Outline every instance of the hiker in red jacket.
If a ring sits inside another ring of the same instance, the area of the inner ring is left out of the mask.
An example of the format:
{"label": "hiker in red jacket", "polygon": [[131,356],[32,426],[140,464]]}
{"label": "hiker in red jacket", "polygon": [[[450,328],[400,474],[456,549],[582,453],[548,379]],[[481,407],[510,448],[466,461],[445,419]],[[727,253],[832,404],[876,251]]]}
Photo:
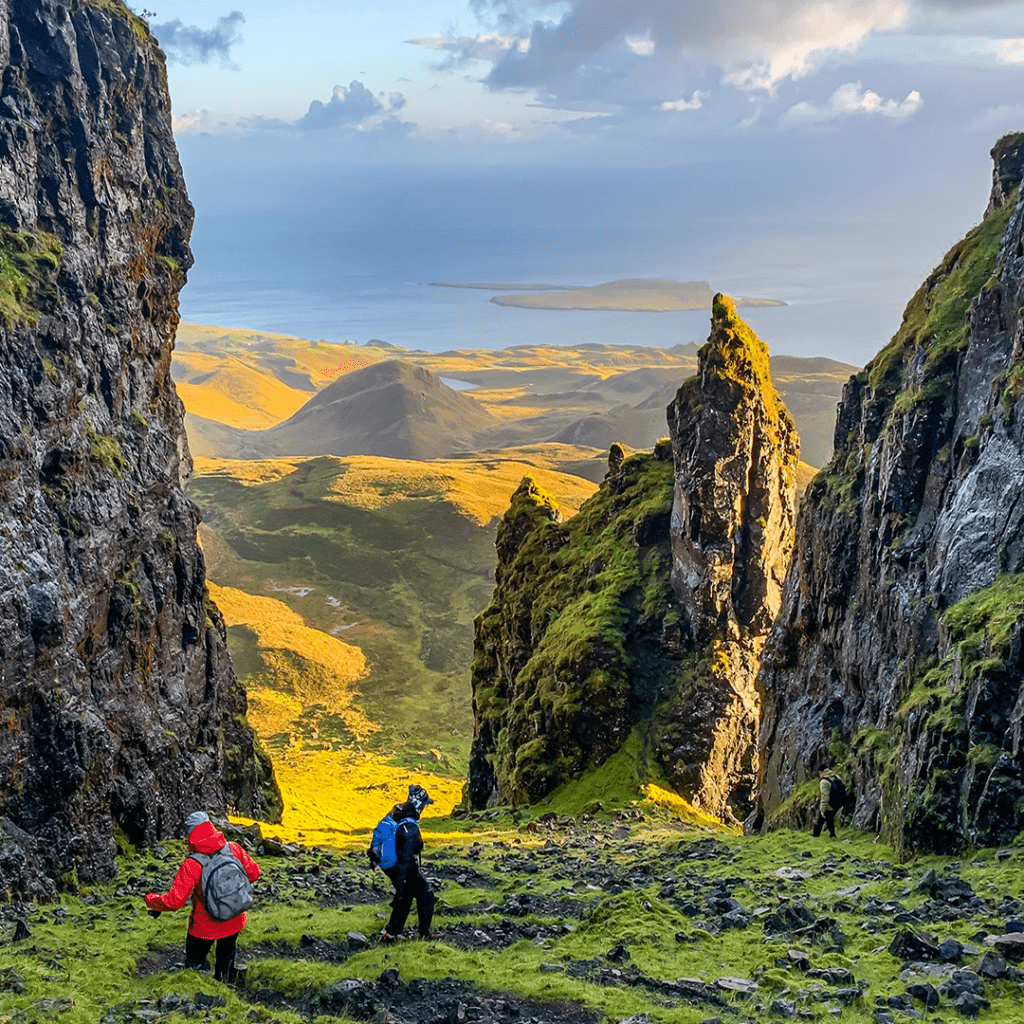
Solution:
{"label": "hiker in red jacket", "polygon": [[[224,921],[215,919],[204,904],[201,886],[203,866],[192,854],[213,855],[226,846],[225,836],[214,826],[205,812],[198,811],[189,815],[184,824],[190,853],[178,870],[169,892],[164,894],[150,893],[144,897],[151,913],[179,910],[191,899],[192,905],[185,948],[185,969],[209,971],[207,959],[212,945],[217,942],[214,978],[230,982],[238,935],[247,923],[245,912]],[[256,881],[260,873],[258,865],[240,845],[231,841],[229,848],[240,863],[250,882]]]}

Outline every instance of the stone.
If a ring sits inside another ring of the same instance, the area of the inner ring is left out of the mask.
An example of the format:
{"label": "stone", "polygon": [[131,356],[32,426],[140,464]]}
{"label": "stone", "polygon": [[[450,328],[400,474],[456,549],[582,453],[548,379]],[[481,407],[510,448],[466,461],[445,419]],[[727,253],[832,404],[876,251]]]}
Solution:
{"label": "stone", "polygon": [[980,961],[973,967],[974,971],[981,976],[993,979],[997,979],[1006,975],[1007,969],[1007,963],[1005,959],[997,953],[993,951],[989,951],[984,953]]}
{"label": "stone", "polygon": [[913,999],[922,1003],[929,1009],[936,1007],[939,1002],[939,995],[936,989],[930,983],[917,981],[906,984],[906,992]]}
{"label": "stone", "polygon": [[940,985],[938,991],[947,998],[954,999],[965,993],[981,996],[984,992],[985,988],[983,979],[974,972],[966,970],[960,970],[954,972],[949,979]]}
{"label": "stone", "polygon": [[4,9],[4,116],[0,116],[0,180],[4,180],[0,244],[6,253],[16,237],[36,255],[21,304],[0,330],[0,522],[7,524],[0,550],[0,637],[0,706],[15,709],[15,727],[0,729],[0,765],[18,765],[18,785],[0,792],[0,816],[41,841],[31,864],[0,859],[0,892],[35,897],[41,876],[55,882],[72,865],[82,886],[114,877],[117,829],[138,849],[179,833],[185,815],[199,807],[222,816],[228,808],[265,821],[279,816],[280,801],[270,764],[246,720],[246,689],[230,667],[224,622],[206,590],[205,562],[197,542],[198,510],[184,491],[191,469],[182,411],[169,370],[178,317],[178,297],[193,259],[188,243],[193,217],[172,132],[165,59],[152,35],[121,8],[47,2]]}
{"label": "stone", "polygon": [[805,971],[809,969],[809,958],[807,954],[798,949],[789,949],[786,955],[789,962],[798,969]]}
{"label": "stone", "polygon": [[1011,932],[1002,935],[986,936],[983,941],[988,945],[990,945],[1007,960],[1015,963],[1024,960],[1024,932]]}
{"label": "stone", "polygon": [[931,937],[921,932],[914,931],[908,928],[901,928],[888,946],[889,952],[905,962],[914,961],[938,961],[941,957],[939,947]]}
{"label": "stone", "polygon": [[606,959],[614,963],[623,963],[629,961],[631,957],[629,951],[621,944],[617,944],[605,954]]}
{"label": "stone", "polygon": [[990,1004],[988,1000],[978,995],[968,992],[964,992],[957,997],[953,1002],[953,1006],[961,1015],[972,1017],[978,1016],[981,1011],[989,1008]]}
{"label": "stone", "polygon": [[769,1006],[768,1011],[771,1015],[786,1018],[796,1017],[797,1009],[795,1002],[776,997]]}
{"label": "stone", "polygon": [[193,1000],[196,1007],[207,1009],[218,1007],[222,1007],[226,1005],[226,1000],[225,996],[216,994],[208,994],[200,991],[195,993]]}
{"label": "stone", "polygon": [[752,980],[729,976],[717,978],[714,984],[720,991],[746,996],[750,996],[754,994],[758,991],[758,985]]}
{"label": "stone", "polygon": [[[1001,382],[1020,372],[1023,206],[1019,193],[1012,204],[993,203],[986,227],[1000,240],[981,256],[976,233],[950,251],[908,306],[905,328],[866,373],[850,377],[837,413],[833,459],[803,494],[793,556],[789,564],[780,613],[762,654],[758,790],[750,827],[809,827],[814,812],[813,796],[792,800],[820,768],[835,764],[834,748],[868,732],[883,741],[890,770],[856,772],[855,824],[884,828],[884,839],[902,849],[950,855],[967,847],[1008,847],[1024,829],[1024,713],[1019,674],[1024,624],[1014,619],[999,642],[988,640],[969,671],[959,658],[964,633],[941,628],[950,608],[974,594],[1003,606],[1015,597],[1002,574],[1024,572],[1024,505],[1019,500],[1024,443],[1020,395]],[[965,312],[955,359],[940,366],[931,343],[912,327],[927,297],[930,310],[946,300]],[[957,693],[944,715],[935,715],[936,701],[900,711],[925,663],[938,667],[933,686]],[[959,273],[970,248],[984,264],[975,280],[991,275],[987,286],[966,288]],[[945,878],[935,897],[970,901],[966,882]],[[1019,184],[1019,160],[1010,172],[998,149],[994,152],[1003,200],[1010,180]],[[988,746],[992,759],[977,764],[969,752]],[[1014,133],[1006,144],[1020,150],[1021,135]],[[955,395],[955,409],[941,409]]]}
{"label": "stone", "polygon": [[368,947],[369,941],[366,935],[357,931],[348,931],[346,937],[346,942],[351,950],[359,950]]}
{"label": "stone", "polygon": [[964,951],[964,947],[958,940],[950,938],[945,940],[939,944],[939,954],[942,961],[948,963],[959,963],[963,956]]}

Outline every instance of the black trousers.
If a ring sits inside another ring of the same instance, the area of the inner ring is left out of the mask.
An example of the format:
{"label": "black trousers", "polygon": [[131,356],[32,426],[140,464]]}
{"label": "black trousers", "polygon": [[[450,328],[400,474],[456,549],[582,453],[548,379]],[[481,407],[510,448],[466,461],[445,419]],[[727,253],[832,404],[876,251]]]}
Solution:
{"label": "black trousers", "polygon": [[402,933],[413,901],[416,900],[419,932],[424,937],[429,936],[435,903],[435,898],[426,880],[417,868],[400,884],[397,869],[392,868],[385,871],[395,887],[395,895],[391,903],[392,913],[385,928],[389,935],[396,936]]}
{"label": "black trousers", "polygon": [[813,829],[813,836],[817,837],[820,836],[823,826],[827,825],[829,833],[832,838],[836,838],[835,823],[835,818],[839,808],[834,809],[830,807],[822,814],[820,810]]}
{"label": "black trousers", "polygon": [[229,982],[235,957],[238,933],[235,934],[215,940],[200,938],[191,934],[187,934],[185,949],[186,967],[207,966],[207,957],[216,940],[216,949],[214,979]]}

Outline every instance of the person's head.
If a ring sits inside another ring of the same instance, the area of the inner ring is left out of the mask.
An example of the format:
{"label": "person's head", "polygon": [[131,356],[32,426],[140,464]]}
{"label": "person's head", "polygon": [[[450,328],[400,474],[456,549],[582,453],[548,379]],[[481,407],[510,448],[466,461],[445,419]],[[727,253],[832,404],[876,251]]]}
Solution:
{"label": "person's head", "polygon": [[410,784],[408,794],[408,803],[415,808],[417,818],[421,815],[426,806],[433,802],[426,790],[421,786],[417,784]]}
{"label": "person's head", "polygon": [[207,813],[201,810],[193,812],[186,817],[183,828],[185,840],[189,840],[193,831],[200,825],[204,823],[208,823],[210,819]]}

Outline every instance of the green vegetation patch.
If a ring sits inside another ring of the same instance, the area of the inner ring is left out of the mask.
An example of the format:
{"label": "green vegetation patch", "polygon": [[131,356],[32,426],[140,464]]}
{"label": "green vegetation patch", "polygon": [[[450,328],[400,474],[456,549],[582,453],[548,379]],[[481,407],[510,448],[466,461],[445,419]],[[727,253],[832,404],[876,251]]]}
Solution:
{"label": "green vegetation patch", "polygon": [[61,243],[56,236],[40,231],[19,230],[0,225],[0,317],[7,328],[34,325],[40,316],[40,305],[51,300],[56,295],[54,282],[63,251]]}
{"label": "green vegetation patch", "polygon": [[496,738],[493,766],[502,790],[515,803],[531,803],[587,769],[601,764],[625,743],[635,721],[652,710],[659,671],[658,636],[671,599],[668,521],[673,489],[672,464],[650,452],[627,457],[620,469],[566,524],[559,523],[556,504],[529,478],[523,479],[497,532],[499,560],[493,603],[478,617],[473,689],[478,727]]}

